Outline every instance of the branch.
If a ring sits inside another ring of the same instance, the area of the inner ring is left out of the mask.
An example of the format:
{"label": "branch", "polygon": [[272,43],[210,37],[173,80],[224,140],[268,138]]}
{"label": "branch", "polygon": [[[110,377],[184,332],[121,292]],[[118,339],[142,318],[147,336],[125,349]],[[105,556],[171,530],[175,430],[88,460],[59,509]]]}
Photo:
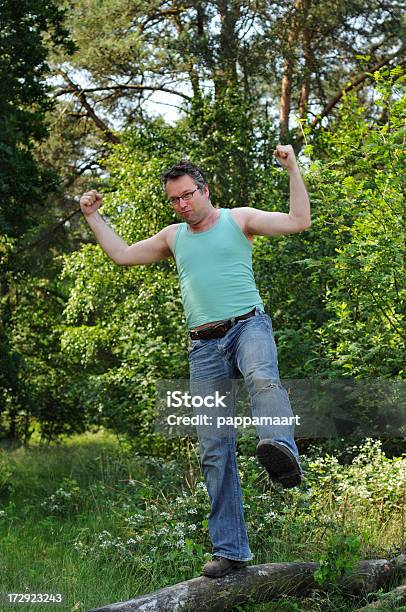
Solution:
{"label": "branch", "polygon": [[375,296],[372,290],[366,287],[366,291],[370,294],[375,304],[379,309],[388,321],[390,325],[400,337],[404,340],[406,340],[406,336],[404,336],[398,328],[392,321],[385,310]]}
{"label": "branch", "polygon": [[53,97],[58,97],[70,93],[77,93],[79,89],[83,94],[102,91],[118,91],[131,90],[142,91],[146,90],[155,91],[161,91],[175,95],[177,95],[189,101],[191,97],[181,92],[162,86],[146,86],[138,84],[132,84],[87,88],[80,88],[72,83],[71,88],[62,88],[53,93]]}
{"label": "branch", "polygon": [[[404,51],[405,47],[403,47],[390,57],[383,59],[371,68],[369,72],[363,72],[351,83],[344,88],[339,90],[331,99],[311,124],[312,129],[318,125],[324,117],[328,115],[332,109],[336,106],[343,96],[346,93],[352,90],[370,77],[370,73],[378,70],[385,65],[389,64],[393,59]],[[304,137],[302,132],[298,137],[295,144],[300,146]],[[406,62],[404,61],[399,65],[403,66]]]}
{"label": "branch", "polygon": [[[314,573],[318,566],[316,562],[293,562],[291,563],[275,563],[252,566],[231,573],[222,578],[216,579],[204,577],[196,578],[129,600],[88,610],[88,612],[129,612],[142,610],[146,612],[166,612],[170,610],[188,609],[211,612],[233,609],[238,605],[248,601],[252,604],[267,601],[274,601],[284,596],[303,596],[315,589],[320,590],[320,585],[314,580]],[[362,595],[366,592],[373,592],[389,581],[406,572],[406,555],[401,555],[391,560],[381,559],[360,561],[351,575],[341,583],[345,591],[355,595]]]}
{"label": "branch", "polygon": [[189,8],[186,6],[179,6],[179,7],[168,9],[154,13],[152,13],[147,17],[145,21],[140,23],[140,28],[141,32],[145,31],[146,27],[150,22],[155,20],[157,22],[152,24],[154,26],[161,21],[166,19],[167,17],[178,16],[187,10]]}
{"label": "branch", "polygon": [[120,144],[120,140],[109,128],[105,122],[97,115],[94,110],[89,103],[85,95],[85,91],[73,82],[65,71],[61,71],[61,73],[69,84],[71,88],[69,91],[74,93],[79,100],[85,108],[89,117],[91,117],[95,123],[103,132],[109,141],[115,144]]}

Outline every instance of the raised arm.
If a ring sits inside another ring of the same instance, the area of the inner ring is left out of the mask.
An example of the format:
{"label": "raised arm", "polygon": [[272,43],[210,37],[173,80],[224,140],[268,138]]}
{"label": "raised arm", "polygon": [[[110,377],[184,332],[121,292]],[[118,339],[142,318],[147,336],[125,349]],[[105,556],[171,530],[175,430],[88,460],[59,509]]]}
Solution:
{"label": "raised arm", "polygon": [[249,207],[245,207],[233,209],[235,216],[244,232],[248,235],[280,235],[300,232],[310,227],[311,223],[310,208],[310,201],[291,145],[278,145],[274,153],[281,166],[285,168],[288,172],[290,177],[290,208],[289,213],[275,212],[268,212]]}
{"label": "raised arm", "polygon": [[115,232],[103,219],[97,210],[101,206],[102,200],[102,195],[93,190],[83,194],[80,203],[81,208],[86,220],[93,231],[100,246],[111,259],[116,263],[120,265],[136,265],[153,263],[171,256],[170,241],[173,232],[173,228],[169,226],[165,228],[155,235],[151,237],[131,245],[129,245],[119,236]]}

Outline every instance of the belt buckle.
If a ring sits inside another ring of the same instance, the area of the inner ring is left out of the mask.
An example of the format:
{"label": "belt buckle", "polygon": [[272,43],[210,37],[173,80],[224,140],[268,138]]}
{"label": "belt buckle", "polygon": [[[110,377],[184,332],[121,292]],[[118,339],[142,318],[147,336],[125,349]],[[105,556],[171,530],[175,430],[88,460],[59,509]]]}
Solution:
{"label": "belt buckle", "polygon": [[224,336],[227,332],[229,328],[228,325],[228,321],[224,321],[219,323],[218,323],[210,327],[208,331],[214,333],[215,335],[211,337],[215,338],[219,338]]}
{"label": "belt buckle", "polygon": [[201,330],[192,331],[190,332],[192,339],[210,339],[223,337],[231,327],[230,320],[226,321],[223,321]]}

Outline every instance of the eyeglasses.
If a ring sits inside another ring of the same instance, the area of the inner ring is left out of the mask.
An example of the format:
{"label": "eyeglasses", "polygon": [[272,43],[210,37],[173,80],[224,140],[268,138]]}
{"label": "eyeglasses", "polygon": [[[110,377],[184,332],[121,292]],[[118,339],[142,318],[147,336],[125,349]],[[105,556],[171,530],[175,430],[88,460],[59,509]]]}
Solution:
{"label": "eyeglasses", "polygon": [[175,206],[179,204],[181,199],[185,201],[189,200],[193,197],[194,193],[199,189],[198,186],[195,190],[186,192],[182,195],[178,197],[175,197],[169,198],[169,200],[172,206]]}

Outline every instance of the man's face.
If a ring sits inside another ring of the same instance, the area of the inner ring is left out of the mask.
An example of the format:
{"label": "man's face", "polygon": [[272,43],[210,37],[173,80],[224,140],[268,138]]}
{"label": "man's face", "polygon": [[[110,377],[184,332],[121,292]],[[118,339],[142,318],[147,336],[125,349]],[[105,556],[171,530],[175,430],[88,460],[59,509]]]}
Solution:
{"label": "man's face", "polygon": [[203,194],[199,189],[193,179],[188,175],[184,175],[173,179],[169,179],[166,184],[166,193],[169,199],[189,194],[194,192],[191,198],[186,200],[182,199],[172,205],[178,216],[179,216],[188,223],[192,224],[201,220],[207,213],[208,207],[210,206],[209,193],[207,186],[204,187]]}

